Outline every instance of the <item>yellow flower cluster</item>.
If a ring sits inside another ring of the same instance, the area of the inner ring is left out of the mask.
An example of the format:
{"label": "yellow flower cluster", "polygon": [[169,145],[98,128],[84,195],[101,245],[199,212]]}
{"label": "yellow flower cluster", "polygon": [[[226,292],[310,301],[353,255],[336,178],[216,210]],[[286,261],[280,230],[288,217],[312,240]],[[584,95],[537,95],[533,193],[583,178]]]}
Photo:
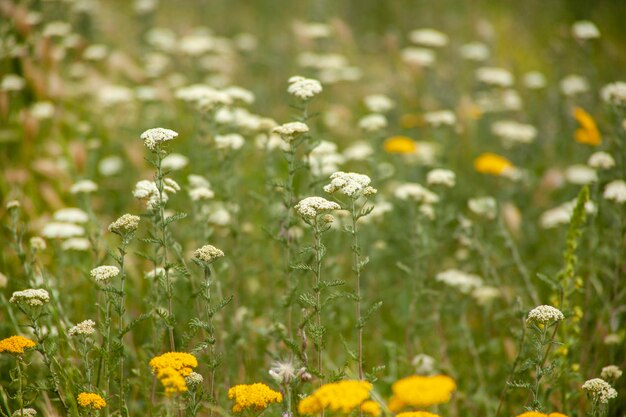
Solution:
{"label": "yellow flower cluster", "polygon": [[189,375],[198,364],[197,359],[191,354],[183,352],[169,352],[155,357],[149,363],[154,373],[164,386],[166,395],[187,391],[187,385],[184,378]]}
{"label": "yellow flower cluster", "polygon": [[[299,413],[311,415],[320,413],[327,409],[346,414],[360,406],[369,398],[372,384],[365,381],[347,380],[334,383],[329,383],[321,386],[309,396],[300,401],[298,408]],[[365,407],[371,409],[371,404]]]}
{"label": "yellow flower cluster", "polygon": [[283,401],[282,394],[269,388],[266,384],[260,383],[255,383],[253,384],[242,384],[231,387],[228,392],[228,398],[234,401],[232,409],[233,412],[238,413],[244,410],[249,409],[258,412],[263,410],[268,407],[271,403],[279,403]]}
{"label": "yellow flower cluster", "polygon": [[415,153],[417,149],[417,145],[414,140],[408,137],[404,136],[392,136],[385,140],[383,147],[385,152],[390,153],[407,154],[411,154]]}
{"label": "yellow flower cluster", "polygon": [[389,407],[394,413],[408,406],[420,408],[448,402],[456,388],[456,384],[452,378],[442,375],[424,376],[414,375],[396,381],[392,386],[393,395],[389,403]]}
{"label": "yellow flower cluster", "polygon": [[516,417],[567,417],[567,416],[561,413],[555,412],[548,414],[543,413],[534,411],[529,411],[521,414]]}
{"label": "yellow flower cluster", "polygon": [[375,401],[369,400],[366,401],[362,403],[360,408],[363,414],[365,414],[369,415],[373,417],[379,417],[382,413],[380,405]]}
{"label": "yellow flower cluster", "polygon": [[106,401],[99,395],[95,393],[82,392],[78,395],[77,400],[79,405],[83,407],[89,408],[95,410],[100,410],[106,406]]}
{"label": "yellow flower cluster", "polygon": [[431,413],[432,412],[422,411],[415,411],[413,412],[405,412],[397,414],[395,417],[441,417],[437,414]]}
{"label": "yellow flower cluster", "polygon": [[577,142],[594,146],[600,145],[602,141],[600,133],[592,116],[583,109],[579,107],[575,107],[573,113],[574,117],[580,126],[575,132],[575,136],[574,137]]}
{"label": "yellow flower cluster", "polygon": [[20,354],[24,353],[24,349],[31,348],[37,345],[35,342],[29,339],[22,336],[11,336],[11,337],[0,340],[0,353],[7,352],[16,354]]}
{"label": "yellow flower cluster", "polygon": [[498,176],[502,175],[506,171],[513,168],[513,164],[507,159],[499,155],[492,153],[484,153],[475,159],[474,163],[474,167],[476,171],[480,173]]}

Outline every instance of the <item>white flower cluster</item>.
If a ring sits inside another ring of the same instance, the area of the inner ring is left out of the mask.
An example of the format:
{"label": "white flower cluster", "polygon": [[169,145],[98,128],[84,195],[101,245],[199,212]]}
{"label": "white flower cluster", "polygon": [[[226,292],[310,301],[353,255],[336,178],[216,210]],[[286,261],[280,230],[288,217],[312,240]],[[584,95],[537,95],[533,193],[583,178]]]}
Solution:
{"label": "white flower cluster", "polygon": [[364,100],[365,107],[370,111],[376,113],[385,113],[389,111],[394,108],[395,104],[392,99],[385,95],[381,94],[373,94],[365,97]]}
{"label": "white flower cluster", "polygon": [[[154,181],[146,180],[142,180],[135,184],[135,189],[133,192],[133,196],[138,199],[146,201],[147,207],[150,211],[154,209],[159,205],[159,192],[156,184]],[[177,182],[169,178],[165,178],[163,181],[163,190],[161,194],[162,203],[166,204],[169,198],[169,194],[175,194],[181,189]]]}
{"label": "white flower cluster", "polygon": [[626,82],[618,81],[604,86],[601,90],[601,97],[606,103],[621,106],[626,106]]}
{"label": "white flower cluster", "polygon": [[224,252],[214,246],[210,245],[205,245],[200,248],[194,251],[194,257],[200,261],[207,263],[211,263],[217,259],[217,258],[224,257]]}
{"label": "white flower cluster", "polygon": [[511,146],[515,144],[525,144],[532,143],[537,135],[537,129],[532,125],[521,123],[511,120],[501,120],[492,124],[491,129],[492,133],[502,139],[505,146]]}
{"label": "white flower cluster", "polygon": [[487,45],[481,42],[471,42],[461,46],[459,51],[461,56],[465,59],[472,61],[479,62],[486,61],[490,56],[490,51]]}
{"label": "white flower cluster", "polygon": [[451,188],[455,186],[456,176],[454,172],[450,170],[444,169],[434,169],[429,171],[427,175],[427,185],[432,186],[436,186],[438,185]]}
{"label": "white flower cluster", "polygon": [[524,74],[523,79],[523,83],[526,88],[533,90],[538,90],[544,88],[547,84],[546,78],[541,72],[537,71],[531,71]]}
{"label": "white flower cluster", "polygon": [[4,288],[6,287],[8,283],[8,279],[5,275],[0,272],[0,288]]}
{"label": "white flower cluster", "polygon": [[600,32],[597,26],[593,22],[586,20],[581,20],[583,21],[578,21],[573,24],[571,29],[573,37],[580,40],[584,40],[595,39],[600,38]]}
{"label": "white flower cluster", "polygon": [[339,210],[342,208],[335,202],[329,201],[322,197],[312,196],[304,199],[295,205],[295,209],[299,215],[306,219],[315,219],[318,215],[322,213],[327,212],[334,210]]}
{"label": "white flower cluster", "polygon": [[579,185],[584,185],[599,181],[596,171],[588,166],[580,164],[577,164],[567,167],[564,174],[565,178],[569,183]]}
{"label": "white flower cluster", "polygon": [[360,128],[367,132],[376,132],[386,127],[387,127],[387,120],[384,115],[375,113],[371,114],[365,116],[359,120],[358,124],[359,128]]}
{"label": "white flower cluster", "polygon": [[363,196],[367,197],[376,194],[377,190],[369,185],[372,180],[367,175],[349,172],[349,173],[340,171],[332,174],[330,177],[331,182],[323,187],[324,191],[331,194],[337,191],[340,193],[345,195],[354,199]]}
{"label": "white flower cluster", "polygon": [[120,271],[118,267],[114,266],[103,265],[95,268],[90,271],[90,275],[96,282],[101,283],[107,283],[110,279],[115,277],[119,275]]}
{"label": "white flower cluster", "polygon": [[345,162],[345,157],[338,152],[336,144],[329,141],[323,140],[309,153],[309,164],[312,174],[317,177],[323,176],[327,176],[339,170],[339,165]]}
{"label": "white flower cluster", "polygon": [[184,378],[187,386],[192,389],[197,387],[201,385],[203,383],[204,379],[202,375],[196,372],[192,372]]}
{"label": "white flower cluster", "polygon": [[37,413],[36,409],[30,408],[24,408],[16,410],[12,413],[12,417],[36,417]]}
{"label": "white flower cluster", "polygon": [[290,94],[304,101],[306,101],[310,99],[316,95],[322,92],[322,86],[319,80],[302,77],[300,76],[294,76],[288,79],[289,86],[287,90],[289,94]]}
{"label": "white flower cluster", "polygon": [[25,304],[31,306],[41,306],[50,301],[49,295],[47,291],[43,289],[25,289],[27,290],[17,291],[13,293],[10,299],[10,303],[21,304]]}
{"label": "white flower cluster", "polygon": [[610,366],[603,367],[601,371],[601,378],[605,380],[614,381],[618,379],[622,376],[622,372],[617,366],[613,365],[608,365]]}
{"label": "white flower cluster", "polygon": [[178,133],[172,130],[158,127],[149,129],[143,132],[140,137],[144,142],[144,146],[150,150],[154,151],[158,145],[164,142],[170,141],[177,137]]}
{"label": "white flower cluster", "polygon": [[56,211],[53,215],[53,219],[58,222],[73,223],[86,223],[89,219],[88,214],[84,211],[78,208],[65,208]]}
{"label": "white flower cluster", "polygon": [[83,193],[87,194],[92,193],[98,190],[98,185],[94,182],[90,180],[81,180],[72,185],[70,189],[70,193],[75,194]]}
{"label": "white flower cluster", "polygon": [[608,200],[610,200],[620,204],[626,203],[626,181],[622,180],[615,180],[610,182],[606,185],[603,193],[603,197]]}
{"label": "white flower cluster", "polygon": [[479,197],[468,200],[468,207],[471,212],[478,216],[488,220],[493,220],[497,215],[497,201],[492,197]]}
{"label": "white flower cluster", "polygon": [[600,378],[595,378],[586,381],[582,386],[582,389],[592,396],[593,400],[602,404],[608,404],[609,400],[617,397],[618,393],[609,383],[604,380]]}
{"label": "white flower cluster", "polygon": [[446,34],[431,28],[424,28],[420,29],[414,30],[409,33],[409,38],[411,42],[428,47],[434,48],[438,48],[446,46],[449,42],[449,38]]}
{"label": "white flower cluster", "polygon": [[305,124],[301,122],[292,122],[280,125],[272,129],[272,131],[280,136],[285,142],[289,142],[301,135],[309,132],[309,127]]}
{"label": "white flower cluster", "polygon": [[583,77],[579,75],[574,74],[570,74],[561,80],[560,85],[561,92],[565,95],[570,97],[587,92],[589,89],[589,85],[587,80]]}
{"label": "white flower cluster", "polygon": [[68,336],[88,336],[95,333],[96,329],[95,328],[96,323],[92,320],[89,319],[79,323],[68,330]]}
{"label": "white flower cluster", "polygon": [[435,127],[444,126],[454,126],[456,123],[456,117],[453,111],[447,110],[441,110],[437,111],[429,112],[423,115],[424,119],[428,125]]}
{"label": "white flower cluster", "polygon": [[217,149],[226,150],[237,150],[243,147],[245,142],[244,137],[237,133],[230,133],[232,134],[217,135],[213,138]]}
{"label": "white flower cluster", "polygon": [[563,320],[565,318],[562,312],[556,308],[552,306],[548,305],[542,305],[537,307],[536,307],[529,312],[526,321],[529,325],[530,323],[545,325]]}
{"label": "white flower cluster", "polygon": [[140,217],[135,215],[129,214],[128,213],[123,215],[116,220],[107,227],[109,231],[123,235],[137,230],[140,221]]}
{"label": "white flower cluster", "polygon": [[513,75],[507,70],[502,68],[494,67],[481,67],[476,70],[476,76],[477,80],[486,84],[501,87],[509,87],[513,85],[514,79]]}
{"label": "white flower cluster", "polygon": [[163,158],[161,165],[162,169],[172,171],[176,171],[180,170],[184,168],[189,164],[189,160],[186,156],[176,153],[172,153]]}
{"label": "white flower cluster", "polygon": [[605,152],[599,151],[592,154],[587,161],[587,165],[595,169],[603,169],[605,170],[613,168],[615,165],[615,161],[613,157],[609,154]]}
{"label": "white flower cluster", "polygon": [[70,223],[56,222],[46,223],[41,232],[42,235],[48,238],[56,238],[65,239],[73,237],[80,236],[84,235],[85,231],[83,227],[81,226]]}
{"label": "white flower cluster", "polygon": [[434,65],[436,58],[434,51],[426,48],[410,47],[402,49],[401,54],[402,59],[404,63],[411,67],[430,67]]}
{"label": "white flower cluster", "polygon": [[195,105],[203,111],[212,111],[219,107],[232,104],[233,100],[231,96],[227,92],[221,91],[207,85],[201,84],[195,84],[190,86],[179,88],[175,94],[177,98]]}
{"label": "white flower cluster", "polygon": [[213,191],[210,187],[210,182],[203,177],[199,175],[192,174],[188,176],[189,188],[188,192],[191,200],[193,201],[208,200],[214,198],[215,195]]}
{"label": "white flower cluster", "polygon": [[400,200],[413,201],[422,204],[430,205],[439,202],[439,197],[434,193],[421,185],[417,183],[404,183],[397,186],[394,191],[394,196]]}
{"label": "white flower cluster", "polygon": [[[546,211],[541,215],[540,220],[541,227],[545,229],[549,229],[560,225],[569,223],[576,204],[576,199],[566,202],[556,207]],[[588,201],[585,205],[585,209],[588,214],[594,214],[596,211],[596,206],[592,201]]]}
{"label": "white flower cluster", "polygon": [[482,287],[482,279],[477,275],[468,273],[455,269],[451,269],[441,272],[436,275],[436,281],[441,282],[448,286],[452,287],[458,290],[462,293],[467,294],[476,289]]}

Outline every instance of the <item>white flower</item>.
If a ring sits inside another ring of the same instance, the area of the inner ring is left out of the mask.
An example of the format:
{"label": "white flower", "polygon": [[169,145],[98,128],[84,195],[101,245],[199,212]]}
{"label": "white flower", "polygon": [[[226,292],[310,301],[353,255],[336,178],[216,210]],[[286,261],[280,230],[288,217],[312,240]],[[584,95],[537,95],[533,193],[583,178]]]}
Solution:
{"label": "white flower", "polygon": [[486,305],[490,303],[495,299],[500,297],[501,293],[499,289],[495,287],[487,286],[482,286],[484,287],[477,288],[473,291],[471,295],[476,301],[480,305]]}
{"label": "white flower", "polygon": [[587,161],[587,165],[595,169],[602,169],[606,170],[615,167],[615,161],[611,155],[605,152],[599,151],[592,154]]}
{"label": "white flower", "polygon": [[441,282],[460,291],[462,293],[467,294],[474,290],[474,289],[482,287],[482,279],[477,275],[468,273],[455,269],[451,269],[438,273],[436,276],[436,281]]}
{"label": "white flower", "polygon": [[365,107],[370,111],[374,113],[385,113],[393,109],[395,105],[394,101],[387,96],[382,94],[373,94],[365,97],[364,100]]}
{"label": "white flower", "polygon": [[89,319],[79,323],[68,330],[68,336],[88,336],[95,333],[96,329],[95,328],[96,323],[92,320]]}
{"label": "white flower", "polygon": [[287,88],[288,93],[304,101],[308,100],[318,94],[322,92],[322,85],[318,80],[314,79],[305,78],[300,76],[294,76],[288,79],[289,85],[288,90]]}
{"label": "white flower", "polygon": [[204,379],[203,379],[202,375],[196,372],[191,372],[190,374],[185,377],[185,382],[187,386],[193,389],[194,388],[199,386],[203,383]]}
{"label": "white flower", "polygon": [[61,244],[61,249],[66,251],[70,250],[81,251],[88,251],[91,247],[91,243],[88,239],[80,237],[74,237],[66,240]]}
{"label": "white flower", "polygon": [[514,79],[512,74],[507,70],[502,68],[494,67],[481,67],[476,70],[476,77],[478,81],[491,85],[501,87],[509,87],[513,85]]}
{"label": "white flower", "polygon": [[585,165],[572,165],[566,169],[564,174],[566,181],[572,184],[579,185],[584,185],[592,183],[598,181],[597,174],[595,170]]}
{"label": "white flower", "polygon": [[601,96],[603,100],[608,104],[618,105],[621,106],[626,106],[626,82],[620,81],[619,81],[605,85],[601,90]]}
{"label": "white flower", "polygon": [[23,408],[17,410],[12,413],[12,417],[36,417],[37,413],[36,409],[30,408]]}
{"label": "white flower", "polygon": [[55,107],[53,103],[48,101],[41,101],[34,103],[31,107],[31,113],[36,119],[40,120],[44,120],[49,119],[53,116],[55,111]]}
{"label": "white flower", "polygon": [[497,214],[497,204],[496,200],[492,197],[480,197],[478,198],[473,198],[468,201],[468,207],[472,213],[478,216],[488,220],[494,220]]}
{"label": "white flower", "polygon": [[244,146],[245,141],[243,137],[239,134],[235,133],[220,135],[216,135],[214,138],[215,144],[217,149],[226,150],[224,149],[237,150]]}
{"label": "white flower", "polygon": [[6,287],[8,283],[8,279],[5,275],[0,272],[0,289]]}
{"label": "white flower", "polygon": [[573,74],[565,77],[561,80],[560,85],[561,91],[564,95],[569,96],[574,96],[589,91],[589,86],[587,80],[581,76]]}
{"label": "white flower", "polygon": [[423,115],[424,119],[428,124],[432,126],[437,127],[444,125],[449,126],[453,126],[456,122],[456,117],[453,111],[447,110],[440,110],[426,113]]}
{"label": "white flower", "polygon": [[407,65],[417,67],[430,67],[434,64],[436,59],[434,51],[425,48],[410,47],[402,49],[401,54],[402,59]]}
{"label": "white flower", "polygon": [[164,142],[170,141],[177,137],[178,133],[172,130],[158,127],[149,129],[143,132],[140,137],[144,142],[144,146],[150,150],[155,150],[157,146]]}
{"label": "white flower", "polygon": [[126,213],[112,223],[108,227],[108,231],[123,235],[137,230],[140,221],[140,217],[138,216]]}
{"label": "white flower", "polygon": [[58,222],[75,223],[86,223],[89,219],[88,214],[82,210],[78,208],[65,208],[56,211],[53,215],[53,219]]}
{"label": "white flower", "polygon": [[45,225],[40,233],[45,237],[50,238],[57,238],[64,239],[78,236],[82,236],[86,233],[83,227],[72,223],[54,222],[50,222]]}
{"label": "white flower", "polygon": [[503,120],[492,123],[491,132],[502,139],[504,145],[509,147],[515,144],[527,144],[533,142],[537,134],[537,130],[534,126],[517,122],[512,120]]}
{"label": "white flower", "polygon": [[27,290],[17,291],[13,293],[9,301],[10,303],[21,304],[25,304],[31,306],[41,306],[49,302],[50,298],[48,292],[43,289],[25,289]]}
{"label": "white flower", "polygon": [[313,196],[305,198],[295,205],[295,209],[299,215],[306,219],[315,219],[319,214],[324,213],[335,210],[339,210],[342,208],[335,202],[329,201],[322,197]]}
{"label": "white flower", "polygon": [[417,183],[404,183],[397,186],[393,192],[395,197],[401,200],[412,201],[422,204],[430,205],[439,202],[439,198],[436,194]]}
{"label": "white flower", "polygon": [[618,395],[617,391],[607,382],[600,378],[593,378],[595,379],[588,380],[582,385],[582,389],[592,396],[593,400],[602,404],[608,404],[609,400],[617,397]]}
{"label": "white flower", "polygon": [[425,28],[421,29],[414,30],[409,33],[409,38],[411,42],[421,45],[434,48],[438,48],[446,46],[450,40],[446,34],[431,28]]}
{"label": "white flower", "polygon": [[229,86],[221,91],[226,94],[231,98],[232,102],[240,102],[248,105],[253,103],[255,99],[254,93],[244,88],[237,86]]}
{"label": "white flower", "polygon": [[194,251],[194,257],[198,260],[207,264],[214,262],[218,258],[224,257],[224,252],[212,245],[205,245],[200,248]]}
{"label": "white flower", "polygon": [[149,210],[152,210],[156,208],[161,200],[164,205],[169,200],[168,192],[174,194],[181,188],[172,180],[167,177],[164,181],[163,191],[161,194],[161,198],[159,198],[159,192],[155,182],[148,180],[142,180],[136,183],[135,188],[133,192],[133,196],[138,199],[146,201],[146,205]]}
{"label": "white flower", "polygon": [[100,283],[104,283],[108,282],[112,278],[118,276],[120,272],[119,268],[115,266],[104,265],[95,268],[91,270],[90,275],[96,282]]}
{"label": "white flower", "polygon": [[490,52],[488,46],[481,42],[471,42],[461,46],[460,53],[463,58],[471,61],[480,62],[487,60],[490,56]]}
{"label": "white flower", "polygon": [[84,193],[89,194],[87,193],[92,193],[98,190],[98,187],[96,183],[90,180],[82,180],[72,185],[69,191],[73,194]]}
{"label": "white flower", "polygon": [[176,153],[172,153],[163,158],[161,167],[163,169],[175,171],[180,170],[184,168],[189,164],[189,160],[186,156]]}
{"label": "white flower", "polygon": [[30,238],[29,242],[30,248],[34,251],[42,251],[46,250],[47,246],[46,242],[42,237],[36,236],[34,236]]}
{"label": "white flower", "polygon": [[618,379],[622,376],[622,372],[617,366],[613,365],[608,365],[610,366],[603,367],[601,371],[601,378],[605,380],[614,381]]}
{"label": "white flower", "polygon": [[294,367],[292,362],[274,362],[268,372],[271,377],[279,384],[288,384],[293,381],[296,376],[296,371]]}
{"label": "white flower", "polygon": [[284,141],[289,142],[299,136],[308,132],[309,132],[309,127],[305,124],[301,122],[290,122],[276,127],[271,131],[279,135]]}
{"label": "white flower", "polygon": [[626,202],[626,181],[622,180],[614,180],[607,184],[604,190],[603,195],[604,198],[621,204]]}
{"label": "white flower", "polygon": [[345,162],[345,158],[337,152],[337,144],[323,140],[310,152],[309,159],[309,164],[313,175],[317,177],[322,176],[327,176],[339,170],[339,166]]}
{"label": "white flower", "polygon": [[434,169],[429,171],[427,175],[427,185],[431,186],[435,185],[439,185],[450,188],[455,186],[456,175],[453,171],[444,169]]}
{"label": "white flower", "polygon": [[122,171],[123,165],[123,160],[118,156],[109,156],[102,159],[98,164],[98,172],[104,176],[112,176]]}
{"label": "white flower", "polygon": [[375,113],[364,116],[364,117],[359,120],[358,124],[359,128],[363,129],[364,131],[371,132],[375,132],[381,130],[387,126],[387,120],[384,115]]}
{"label": "white flower", "polygon": [[191,200],[193,201],[208,200],[214,198],[215,194],[214,193],[210,188],[206,187],[196,187],[198,188],[193,188],[189,190],[189,195]]}
{"label": "white flower", "polygon": [[[546,211],[541,215],[540,222],[542,228],[547,229],[555,227],[560,225],[569,223],[576,204],[576,199],[566,202],[556,207]],[[596,210],[595,204],[591,201],[588,201],[585,205],[585,209],[588,214],[593,214]]]}
{"label": "white flower", "polygon": [[529,325],[530,323],[545,325],[560,321],[565,318],[562,312],[554,307],[549,305],[541,305],[536,307],[529,312],[526,321]]}
{"label": "white flower", "polygon": [[541,73],[537,71],[531,71],[524,74],[523,79],[523,83],[525,87],[529,89],[536,90],[541,89],[545,87],[547,83],[545,76]]}
{"label": "white flower", "polygon": [[25,87],[26,83],[24,79],[20,76],[15,74],[6,74],[2,79],[0,86],[1,91],[17,91],[21,90]]}
{"label": "white flower", "polygon": [[362,161],[367,159],[373,155],[374,151],[372,147],[369,143],[365,142],[357,142],[347,148],[343,151],[343,155],[347,161],[348,160]]}
{"label": "white flower", "polygon": [[573,24],[571,29],[573,37],[580,40],[584,40],[595,39],[600,38],[600,32],[597,26],[593,22],[586,20],[578,21]]}
{"label": "white flower", "polygon": [[108,51],[108,46],[101,44],[92,44],[85,49],[83,53],[83,57],[85,60],[98,61],[102,60],[107,57]]}
{"label": "white flower", "polygon": [[412,359],[411,363],[415,368],[415,373],[418,375],[429,375],[433,374],[435,370],[436,360],[432,357],[428,355],[424,354],[418,354]]}
{"label": "white flower", "polygon": [[106,85],[95,91],[98,101],[105,107],[111,107],[117,105],[122,105],[128,103],[132,101],[134,96],[132,90],[124,86],[114,85]]}
{"label": "white flower", "polygon": [[215,45],[215,40],[210,36],[206,34],[202,33],[196,34],[190,34],[181,38],[179,41],[178,48],[180,52],[187,55],[197,57],[202,55],[214,49]]}
{"label": "white flower", "polygon": [[378,191],[370,186],[371,179],[367,175],[349,172],[348,173],[340,171],[332,174],[330,177],[331,182],[323,188],[325,192],[331,194],[338,191],[338,192],[354,199],[355,199],[361,196],[369,196],[374,194]]}
{"label": "white flower", "polygon": [[165,276],[165,269],[161,267],[157,267],[157,268],[147,272],[145,272],[144,277],[147,279],[151,279]]}

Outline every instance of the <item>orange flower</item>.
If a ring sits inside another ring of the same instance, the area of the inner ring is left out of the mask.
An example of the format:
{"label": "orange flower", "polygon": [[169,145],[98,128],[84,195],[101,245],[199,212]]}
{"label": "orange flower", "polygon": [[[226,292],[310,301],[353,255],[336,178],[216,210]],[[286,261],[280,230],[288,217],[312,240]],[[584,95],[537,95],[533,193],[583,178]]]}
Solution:
{"label": "orange flower", "polygon": [[574,137],[577,142],[593,146],[598,146],[602,143],[601,135],[592,116],[583,109],[579,107],[575,107],[572,114],[580,126],[575,132]]}
{"label": "orange flower", "polygon": [[12,336],[2,340],[0,340],[0,353],[5,352],[17,354],[23,354],[25,349],[34,347],[36,344],[35,342],[29,339],[22,336]]}
{"label": "orange flower", "polygon": [[383,147],[385,152],[389,153],[408,154],[412,154],[416,152],[417,146],[414,140],[408,137],[404,136],[392,136],[385,140]]}
{"label": "orange flower", "polygon": [[480,173],[492,175],[499,176],[503,175],[507,170],[514,168],[513,164],[507,159],[499,155],[492,153],[484,153],[475,159],[474,163],[474,167],[476,171]]}

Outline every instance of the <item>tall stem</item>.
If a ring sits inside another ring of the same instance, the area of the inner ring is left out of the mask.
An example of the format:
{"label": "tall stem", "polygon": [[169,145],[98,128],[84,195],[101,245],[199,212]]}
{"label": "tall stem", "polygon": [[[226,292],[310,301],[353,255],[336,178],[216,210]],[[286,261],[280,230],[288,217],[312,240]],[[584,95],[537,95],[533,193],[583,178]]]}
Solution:
{"label": "tall stem", "polygon": [[361,269],[360,250],[358,240],[358,233],[357,224],[358,216],[355,199],[351,199],[351,206],[352,228],[352,241],[353,263],[353,269],[356,279],[355,289],[356,301],[356,317],[358,332],[358,371],[359,379],[363,380],[363,345],[362,341],[363,335],[363,329],[361,321],[361,296],[360,283]]}
{"label": "tall stem", "polygon": [[316,303],[316,314],[318,330],[320,334],[318,350],[317,354],[318,358],[318,372],[320,376],[320,385],[323,381],[322,373],[323,363],[322,355],[323,345],[323,336],[321,320],[321,276],[322,258],[321,235],[317,219],[315,219],[314,229],[315,241],[315,281]]}
{"label": "tall stem", "polygon": [[124,241],[119,249],[120,255],[120,267],[121,273],[119,311],[119,341],[121,349],[121,354],[119,366],[119,411],[121,415],[125,415],[124,408],[124,347],[123,340],[124,336],[123,332],[125,323],[124,319],[125,309],[125,280],[126,276],[125,269],[125,243]]}

